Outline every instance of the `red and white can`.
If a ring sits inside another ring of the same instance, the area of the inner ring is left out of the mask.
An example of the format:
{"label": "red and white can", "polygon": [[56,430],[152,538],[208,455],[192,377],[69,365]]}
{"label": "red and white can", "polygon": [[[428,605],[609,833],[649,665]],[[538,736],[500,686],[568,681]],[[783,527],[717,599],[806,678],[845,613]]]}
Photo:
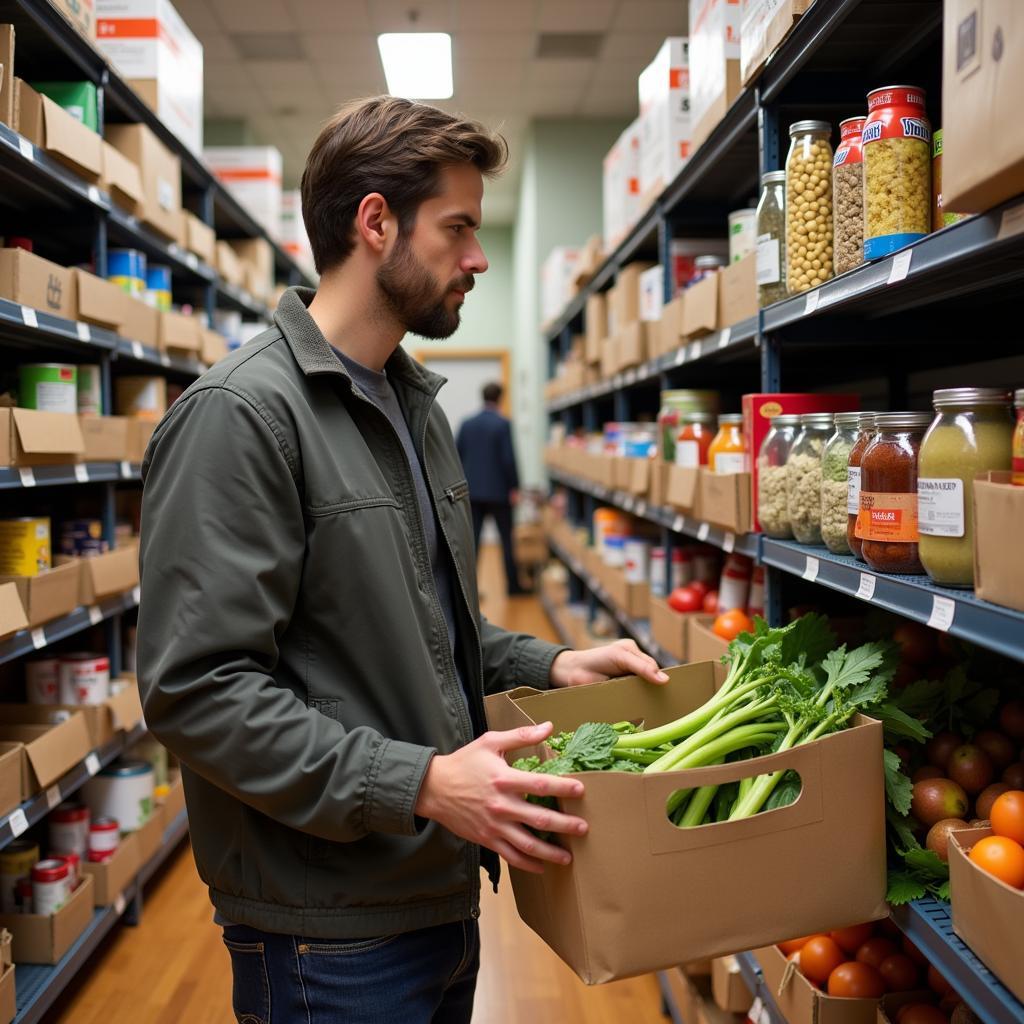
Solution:
{"label": "red and white can", "polygon": [[624,566],[626,581],[631,584],[640,584],[648,582],[650,542],[646,540],[631,538],[627,538],[624,546],[625,552],[625,562]]}
{"label": "red and white can", "polygon": [[70,867],[64,860],[47,859],[37,863],[33,869],[31,877],[33,901],[33,910],[35,914],[48,916],[54,914],[67,902],[72,892]]}
{"label": "red and white can", "polygon": [[[701,581],[713,586],[718,576],[719,570],[719,558],[717,550],[707,545],[699,545],[694,549],[693,562],[693,580]],[[725,606],[720,604],[721,609],[725,610]]]}
{"label": "red and white can", "polygon": [[665,547],[653,547],[650,552],[650,588],[652,596],[664,598],[667,594],[666,568],[667,568]]}
{"label": "red and white can", "polygon": [[693,581],[693,554],[690,548],[675,547],[672,551],[671,574],[671,582],[670,591],[685,586]]}
{"label": "red and white can", "polygon": [[752,573],[748,602],[747,613],[749,617],[759,616],[763,618],[765,613],[765,570],[763,566],[756,566]]}
{"label": "red and white can", "polygon": [[68,852],[66,853],[51,853],[51,859],[61,861],[67,864],[70,872],[71,885],[72,891],[77,888],[81,880],[81,858],[76,852]]}
{"label": "red and white can", "polygon": [[27,662],[25,667],[26,689],[26,697],[28,702],[34,704],[59,704],[59,658],[48,658]]}
{"label": "red and white can", "polygon": [[93,853],[107,856],[98,859],[106,859],[117,850],[120,840],[120,825],[116,819],[109,817],[98,817],[90,824],[89,839],[89,862],[94,862]]}
{"label": "red and white can", "polygon": [[85,856],[89,845],[90,825],[90,810],[85,804],[77,802],[67,802],[60,805],[48,816],[49,834],[49,845],[52,851],[62,854],[74,852],[81,858]]}
{"label": "red and white can", "polygon": [[71,705],[94,705],[103,703],[109,696],[110,670],[110,662],[107,656],[85,653],[76,653],[60,657],[59,684],[60,703]]}
{"label": "red and white can", "polygon": [[719,583],[718,608],[720,612],[747,608],[753,567],[751,559],[745,556],[733,553],[728,556],[723,567]]}

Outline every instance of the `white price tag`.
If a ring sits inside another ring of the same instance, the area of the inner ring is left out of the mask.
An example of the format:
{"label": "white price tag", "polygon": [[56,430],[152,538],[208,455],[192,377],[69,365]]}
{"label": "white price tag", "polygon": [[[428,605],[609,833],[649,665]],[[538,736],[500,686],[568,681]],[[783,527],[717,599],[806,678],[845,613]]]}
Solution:
{"label": "white price tag", "polygon": [[48,809],[52,810],[60,804],[62,798],[59,785],[53,785],[47,790],[46,794]]}
{"label": "white price tag", "polygon": [[132,591],[132,596],[133,602],[137,605],[141,602],[141,587],[137,584]]}
{"label": "white price tag", "polygon": [[88,465],[80,463],[75,465],[74,469],[74,473],[77,483],[89,483],[89,478]]}
{"label": "white price tag", "polygon": [[817,579],[819,570],[819,559],[812,556],[806,556],[805,568],[803,573],[802,578],[813,583]]}
{"label": "white price tag", "polygon": [[762,1005],[760,1009],[758,1024],[774,1024],[772,1015],[767,1005]]}
{"label": "white price tag", "polygon": [[42,627],[38,627],[31,630],[31,638],[34,649],[38,650],[44,648],[47,644],[47,640],[44,631]]}
{"label": "white price tag", "polygon": [[702,522],[699,527],[697,533],[698,540],[702,542],[706,541],[710,532],[710,525],[706,522]]}
{"label": "white price tag", "polygon": [[673,530],[676,532],[682,532],[685,524],[685,516],[677,515],[673,522]]}
{"label": "white price tag", "polygon": [[91,332],[89,324],[77,322],[76,327],[77,335],[80,341],[88,343],[91,342]]}
{"label": "white price tag", "polygon": [[871,574],[862,572],[860,575],[859,584],[856,596],[863,600],[870,600],[873,596],[875,589],[877,577]]}
{"label": "white price tag", "polygon": [[27,306],[22,306],[22,317],[24,325],[34,328],[38,328],[38,323],[37,314],[35,309]]}
{"label": "white price tag", "polygon": [[634,507],[634,500],[632,496],[628,496],[622,502],[627,510],[632,511]]}
{"label": "white price tag", "polygon": [[763,1008],[763,1002],[761,998],[757,997],[752,1004],[748,1013],[747,1020],[753,1024],[761,1024],[761,1015]]}
{"label": "white price tag", "polygon": [[95,204],[99,205],[101,201],[101,198],[99,190],[95,185],[90,185],[87,190],[90,201]]}
{"label": "white price tag", "polygon": [[96,625],[103,620],[103,614],[101,608],[97,605],[93,605],[88,608],[88,616],[91,625]]}
{"label": "white price tag", "polygon": [[811,315],[817,310],[820,297],[819,289],[815,288],[807,292],[805,302],[804,315]]}
{"label": "white price tag", "polygon": [[686,356],[686,347],[680,347],[676,352],[674,362],[674,366],[680,366],[685,362]]}
{"label": "white price tag", "polygon": [[953,623],[955,614],[956,605],[954,600],[935,595],[932,602],[932,610],[927,625],[945,632],[949,630]]}
{"label": "white price tag", "polygon": [[131,463],[127,461],[122,461],[120,465],[120,474],[123,479],[131,479],[133,473]]}
{"label": "white price tag", "polygon": [[180,248],[176,242],[169,242],[167,248],[169,253],[174,256],[180,256],[181,252]]}
{"label": "white price tag", "polygon": [[114,908],[117,915],[120,916],[125,912],[127,904],[123,893],[118,895],[114,902]]}
{"label": "white price tag", "polygon": [[160,353],[160,362],[165,368],[170,367],[171,363],[170,356],[166,353]]}
{"label": "white price tag", "polygon": [[131,344],[132,351],[134,358],[141,361],[145,358],[143,346],[140,342],[134,340]]}
{"label": "white price tag", "polygon": [[635,383],[637,378],[637,374],[635,369],[630,369],[625,375],[624,381],[627,386]]}
{"label": "white price tag", "polygon": [[22,486],[28,488],[37,485],[32,467],[21,467],[19,470],[19,475]]}
{"label": "white price tag", "polygon": [[34,148],[32,143],[27,139],[19,135],[18,145],[22,156],[26,159],[34,162]]}
{"label": "white price tag", "polygon": [[194,270],[198,268],[199,262],[197,256],[191,252],[187,252],[184,257],[187,265]]}
{"label": "white price tag", "polygon": [[12,812],[8,820],[12,835],[16,838],[23,834],[28,829],[29,824],[23,808],[18,808]]}
{"label": "white price tag", "polygon": [[701,342],[690,342],[687,347],[687,356],[688,360],[695,360],[700,358],[701,354]]}
{"label": "white price tag", "polygon": [[726,327],[721,333],[719,337],[718,346],[719,349],[724,349],[730,344],[731,338],[731,327]]}
{"label": "white price tag", "polygon": [[735,534],[731,532],[726,532],[724,535],[722,547],[726,553],[732,553],[735,548]]}
{"label": "white price tag", "polygon": [[1019,204],[1012,208],[1004,211],[1001,217],[1000,228],[996,240],[1002,240],[1011,237],[1024,231],[1024,204]]}
{"label": "white price tag", "polygon": [[95,752],[91,752],[85,759],[84,764],[87,771],[90,776],[94,776],[99,772],[101,767],[99,759]]}
{"label": "white price tag", "polygon": [[637,515],[643,517],[646,515],[647,509],[647,504],[643,501],[638,501],[636,509]]}
{"label": "white price tag", "polygon": [[894,284],[904,280],[907,276],[910,268],[913,251],[912,249],[907,249],[898,253],[893,257],[887,281],[888,285]]}

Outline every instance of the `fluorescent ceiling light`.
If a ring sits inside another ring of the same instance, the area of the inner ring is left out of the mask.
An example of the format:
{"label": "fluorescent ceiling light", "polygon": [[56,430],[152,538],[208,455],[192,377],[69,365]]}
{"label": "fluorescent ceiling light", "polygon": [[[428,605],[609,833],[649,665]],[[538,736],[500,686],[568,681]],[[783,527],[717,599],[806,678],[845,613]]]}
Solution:
{"label": "fluorescent ceiling light", "polygon": [[377,36],[389,94],[411,99],[445,99],[453,96],[451,37],[448,33],[388,33]]}

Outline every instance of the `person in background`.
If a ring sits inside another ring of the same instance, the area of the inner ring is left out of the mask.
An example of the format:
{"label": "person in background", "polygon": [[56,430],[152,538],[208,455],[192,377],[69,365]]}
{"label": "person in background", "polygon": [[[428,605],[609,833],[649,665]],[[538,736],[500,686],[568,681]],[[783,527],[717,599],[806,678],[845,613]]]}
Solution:
{"label": "person in background", "polygon": [[456,445],[468,481],[475,544],[478,551],[483,523],[487,516],[493,517],[498,529],[503,551],[508,595],[515,596],[527,593],[519,584],[513,549],[512,510],[518,499],[519,481],[510,422],[498,411],[504,389],[498,383],[488,383],[482,390],[484,409],[463,421],[458,432]]}

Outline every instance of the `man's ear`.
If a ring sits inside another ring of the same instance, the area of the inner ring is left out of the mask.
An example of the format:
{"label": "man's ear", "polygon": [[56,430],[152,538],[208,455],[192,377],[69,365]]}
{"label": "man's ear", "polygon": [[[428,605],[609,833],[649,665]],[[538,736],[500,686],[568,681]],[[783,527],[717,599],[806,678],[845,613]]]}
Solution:
{"label": "man's ear", "polygon": [[370,193],[363,198],[357,210],[355,224],[358,235],[377,255],[382,255],[387,247],[389,237],[397,234],[397,221],[389,207],[385,198],[379,193]]}

